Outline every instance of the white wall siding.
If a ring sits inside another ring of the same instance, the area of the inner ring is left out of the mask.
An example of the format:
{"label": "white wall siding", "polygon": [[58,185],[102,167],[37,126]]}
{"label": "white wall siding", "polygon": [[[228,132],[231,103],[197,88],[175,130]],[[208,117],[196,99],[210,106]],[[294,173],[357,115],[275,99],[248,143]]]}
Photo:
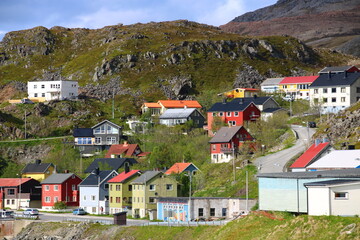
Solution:
{"label": "white wall siding", "polygon": [[326,187],[311,187],[309,188],[308,189],[308,199],[309,197],[308,204],[308,214],[311,215],[315,215],[319,216],[320,215],[328,215],[330,214],[329,209],[330,211],[329,198],[329,189]]}

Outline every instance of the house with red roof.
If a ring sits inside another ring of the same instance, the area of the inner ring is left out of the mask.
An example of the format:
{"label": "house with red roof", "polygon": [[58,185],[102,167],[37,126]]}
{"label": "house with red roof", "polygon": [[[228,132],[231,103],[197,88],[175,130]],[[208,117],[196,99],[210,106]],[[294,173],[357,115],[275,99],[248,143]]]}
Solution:
{"label": "house with red roof", "polygon": [[151,111],[151,115],[154,116],[160,115],[164,113],[167,109],[186,108],[195,108],[199,110],[202,108],[202,107],[198,101],[194,100],[160,100],[156,103],[144,103],[141,108],[142,114],[143,114],[148,111]]}
{"label": "house with red roof", "polygon": [[[223,127],[218,130],[213,138],[208,142],[210,143],[211,161],[213,163],[219,163],[228,162],[238,155],[240,152],[240,147],[244,145],[245,142],[252,142],[255,140],[243,126],[234,126],[230,127]],[[254,147],[256,146],[251,146]]]}
{"label": "house with red roof", "polygon": [[41,207],[41,187],[40,182],[34,179],[30,178],[0,178],[0,205],[2,209],[7,208],[14,209],[27,208],[31,207],[32,208],[36,208]]}
{"label": "house with red roof", "polygon": [[319,159],[330,151],[333,150],[329,142],[323,141],[325,142],[321,142],[321,140],[317,139],[314,144],[309,147],[290,167],[291,171],[294,172],[300,172],[307,171],[306,168],[313,163]]}
{"label": "house with red roof", "polygon": [[55,203],[60,201],[65,202],[68,207],[75,207],[79,206],[79,193],[78,186],[83,180],[73,173],[60,173],[56,174],[53,174],[41,182],[42,188],[42,209],[52,209]]}
{"label": "house with red roof", "polygon": [[254,95],[258,94],[260,90],[259,89],[251,88],[237,88],[230,90],[226,92],[220,93],[219,92],[218,96],[222,96],[228,98],[239,98],[250,97],[254,97]]}
{"label": "house with red roof", "polygon": [[185,172],[192,172],[200,170],[192,163],[176,163],[168,169],[165,173],[166,175],[175,174],[179,174]]}
{"label": "house with red roof", "polygon": [[286,77],[282,80],[280,81],[279,85],[279,89],[285,93],[285,94],[293,99],[301,99],[308,100],[310,99],[310,95],[309,86],[320,76],[299,76],[297,77]]}
{"label": "house with red roof", "polygon": [[109,208],[110,214],[131,210],[132,204],[132,188],[131,181],[138,177],[142,172],[139,170],[131,170],[125,169],[125,171],[114,177],[108,181],[109,187]]}
{"label": "house with red roof", "polygon": [[124,144],[116,144],[111,146],[105,156],[105,158],[115,158],[113,157],[121,158],[138,157],[142,157],[146,156],[151,153],[149,152],[142,152],[139,145],[137,144],[130,144],[126,142],[122,143]]}

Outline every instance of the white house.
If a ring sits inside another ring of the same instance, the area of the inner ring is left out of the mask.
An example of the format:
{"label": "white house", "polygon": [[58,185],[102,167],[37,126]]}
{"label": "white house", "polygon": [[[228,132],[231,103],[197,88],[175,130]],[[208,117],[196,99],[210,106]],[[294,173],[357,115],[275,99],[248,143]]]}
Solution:
{"label": "white house", "polygon": [[28,81],[28,98],[35,101],[40,102],[53,100],[76,99],[78,96],[78,81],[64,81],[61,80],[57,81]]}
{"label": "white house", "polygon": [[118,175],[118,174],[115,170],[109,171],[110,170],[100,171],[97,170],[92,173],[88,175],[88,177],[83,180],[78,186],[80,193],[80,201],[79,205],[87,212],[91,214],[105,214],[109,213],[109,189],[107,181],[114,177]]}
{"label": "white house", "polygon": [[360,181],[352,180],[337,179],[337,180],[324,181],[307,183],[304,184],[307,189],[308,201],[308,215],[330,215],[349,216],[360,215]]}
{"label": "white house", "polygon": [[261,91],[269,93],[274,93],[279,91],[279,83],[285,78],[268,78],[260,84],[261,87]]}
{"label": "white house", "polygon": [[360,72],[345,72],[339,73],[335,73],[322,74],[313,82],[309,88],[310,90],[310,105],[313,107],[318,107],[320,112],[325,113],[336,113],[348,107],[352,104],[356,102],[360,99]]}

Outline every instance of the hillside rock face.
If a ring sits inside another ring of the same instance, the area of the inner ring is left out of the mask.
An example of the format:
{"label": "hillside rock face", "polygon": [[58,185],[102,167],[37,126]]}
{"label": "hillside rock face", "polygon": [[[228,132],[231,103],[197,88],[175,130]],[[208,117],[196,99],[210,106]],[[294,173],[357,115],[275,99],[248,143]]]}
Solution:
{"label": "hillside rock face", "polygon": [[[251,12],[245,14],[236,18],[227,24],[220,26],[223,30],[244,35],[259,36],[282,35],[290,35],[300,39],[315,47],[330,47],[335,48],[347,42],[351,43],[351,39],[355,38],[360,35],[360,2],[356,0],[285,0],[279,0],[276,4]],[[350,50],[356,46],[337,49],[342,52],[359,56],[356,52]]]}
{"label": "hillside rock face", "polygon": [[[314,69],[314,73],[325,64],[327,60],[300,41],[291,37],[266,37],[252,38],[226,33],[215,27],[182,20],[182,21],[127,25],[116,25],[94,30],[86,29],[72,29],[60,27],[54,27],[50,29],[39,27],[27,30],[7,33],[0,45],[0,80],[23,82],[34,80],[56,80],[61,79],[78,80],[81,87],[81,96],[95,98],[105,101],[114,95],[128,95],[140,100],[153,101],[160,97],[174,99],[191,99],[205,89],[217,89],[223,85],[229,86],[233,85],[240,86],[258,87],[262,80],[267,77],[269,72],[279,75],[290,75],[294,65],[301,69]],[[246,81],[240,80],[250,77],[250,72],[243,68],[244,64],[251,67],[258,72],[257,80]]]}

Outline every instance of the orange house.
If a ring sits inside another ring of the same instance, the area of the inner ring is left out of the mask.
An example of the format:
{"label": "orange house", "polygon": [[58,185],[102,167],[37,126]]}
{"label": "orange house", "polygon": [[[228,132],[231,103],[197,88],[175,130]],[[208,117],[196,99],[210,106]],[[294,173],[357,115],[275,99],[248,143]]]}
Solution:
{"label": "orange house", "polygon": [[144,113],[150,110],[153,117],[155,115],[160,115],[164,113],[167,109],[182,108],[194,108],[201,109],[202,107],[198,101],[194,100],[160,100],[156,103],[144,103],[141,108],[142,112],[143,113]]}

